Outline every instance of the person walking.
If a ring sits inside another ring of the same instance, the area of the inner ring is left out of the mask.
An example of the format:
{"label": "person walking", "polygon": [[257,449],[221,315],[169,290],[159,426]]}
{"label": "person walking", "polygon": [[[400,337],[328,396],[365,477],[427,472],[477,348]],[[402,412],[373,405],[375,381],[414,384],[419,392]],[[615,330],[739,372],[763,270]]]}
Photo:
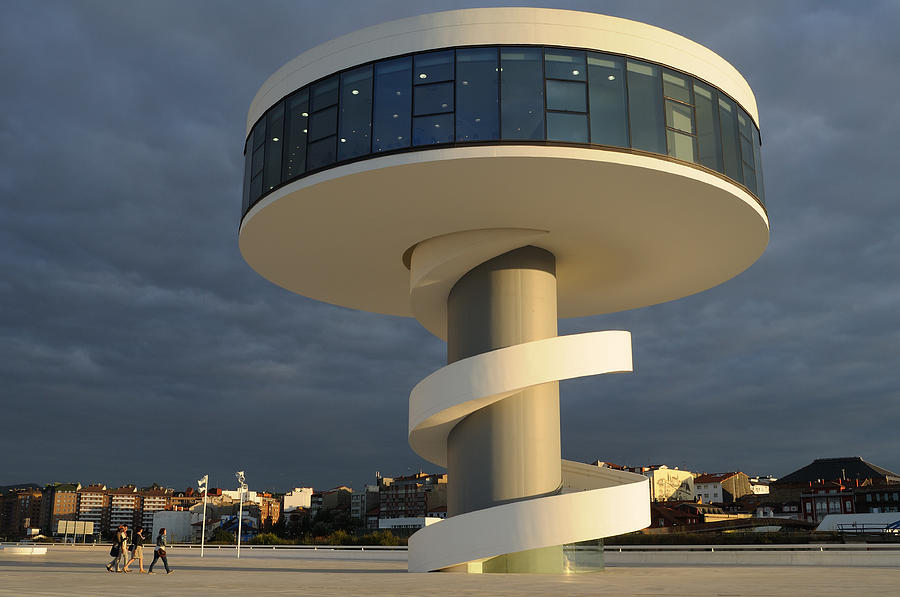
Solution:
{"label": "person walking", "polygon": [[131,557],[125,565],[123,570],[125,572],[129,572],[128,567],[136,558],[139,563],[139,573],[143,573],[146,572],[143,567],[143,556],[142,552],[144,540],[143,532],[143,528],[138,528],[133,539],[132,544],[130,547]]}
{"label": "person walking", "polygon": [[173,571],[169,567],[167,560],[166,551],[167,544],[166,535],[166,528],[161,528],[156,540],[156,548],[154,551],[154,557],[147,574],[153,573],[153,567],[159,559],[162,559],[167,575]]}
{"label": "person walking", "polygon": [[[120,525],[117,529],[110,552],[110,554],[113,558],[106,567],[108,572],[120,572],[119,567],[120,560],[123,564],[126,560],[126,555],[125,544],[127,540],[127,525]],[[113,570],[113,566],[115,566],[115,570]]]}

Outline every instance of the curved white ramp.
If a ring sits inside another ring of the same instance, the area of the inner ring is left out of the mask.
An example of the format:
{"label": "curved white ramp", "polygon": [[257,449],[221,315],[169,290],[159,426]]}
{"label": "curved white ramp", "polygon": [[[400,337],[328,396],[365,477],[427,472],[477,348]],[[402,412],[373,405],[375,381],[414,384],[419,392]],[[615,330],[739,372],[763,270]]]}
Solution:
{"label": "curved white ramp", "polygon": [[[559,495],[528,499],[458,515],[422,529],[410,537],[409,568],[411,572],[434,571],[466,563],[475,563],[501,555],[617,535],[647,527],[650,521],[648,479],[640,475],[562,461],[563,487]],[[529,387],[549,382],[591,375],[632,370],[631,335],[626,331],[603,331],[544,339],[499,349],[460,360],[440,369],[417,384],[410,396],[409,425],[409,443],[419,455],[436,464],[445,465],[447,437],[454,425],[467,415]]]}

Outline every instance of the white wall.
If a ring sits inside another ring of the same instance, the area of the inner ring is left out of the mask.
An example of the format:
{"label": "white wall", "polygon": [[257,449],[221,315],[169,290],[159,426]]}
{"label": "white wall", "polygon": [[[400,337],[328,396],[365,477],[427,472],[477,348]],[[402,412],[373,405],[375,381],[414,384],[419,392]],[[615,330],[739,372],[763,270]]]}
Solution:
{"label": "white wall", "polygon": [[295,488],[284,496],[284,512],[292,511],[298,508],[310,508],[313,488],[309,487]]}
{"label": "white wall", "polygon": [[672,500],[695,500],[694,476],[692,472],[675,469],[670,469],[666,467],[644,472],[643,474],[650,479],[650,486],[651,500],[659,501]]}
{"label": "white wall", "polygon": [[145,537],[145,544],[153,544],[159,532],[160,528],[166,528],[167,532],[167,540],[172,543],[192,542],[192,512],[188,511],[165,511],[161,510],[154,513],[153,520],[153,528],[151,537]]}
{"label": "white wall", "polygon": [[[255,491],[248,491],[244,493],[243,503],[253,502],[257,504],[261,504],[261,499]],[[232,499],[237,503],[240,499],[240,491],[235,490],[233,491],[223,490],[222,495],[226,496]]]}
{"label": "white wall", "polygon": [[406,529],[413,528],[422,528],[441,521],[441,518],[433,517],[404,517],[402,518],[379,519],[379,529],[387,529],[402,528]]}

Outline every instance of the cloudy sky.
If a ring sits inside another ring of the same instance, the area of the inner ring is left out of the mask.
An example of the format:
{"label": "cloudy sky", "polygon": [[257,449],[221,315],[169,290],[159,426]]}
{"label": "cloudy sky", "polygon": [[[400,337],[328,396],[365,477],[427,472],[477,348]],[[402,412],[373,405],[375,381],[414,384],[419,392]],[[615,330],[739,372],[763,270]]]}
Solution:
{"label": "cloudy sky", "polygon": [[[418,380],[443,365],[444,345],[412,320],[352,311],[293,295],[263,280],[243,262],[237,246],[246,109],[259,86],[275,69],[310,47],[362,27],[434,10],[507,4],[481,1],[88,1],[0,0],[0,483],[67,481],[148,484],[155,481],[182,489],[207,472],[213,485],[234,485],[233,471],[245,468],[250,487],[282,490],[301,484],[319,487],[370,482],[377,470],[388,476],[436,468],[415,456],[406,443],[407,393]],[[619,2],[549,1],[518,4],[597,11],[662,26],[707,46],[737,66],[755,91],[761,116],[766,191],[773,235],[766,253],[749,271],[715,289],[670,303],[619,314],[562,321],[561,333],[623,328],[633,331],[635,373],[561,383],[563,457],[633,464],[662,463],[698,471],[742,470],[750,474],[784,475],[819,457],[858,455],[891,470],[900,471],[900,362],[900,194],[897,190],[900,80],[900,5],[896,2]]]}

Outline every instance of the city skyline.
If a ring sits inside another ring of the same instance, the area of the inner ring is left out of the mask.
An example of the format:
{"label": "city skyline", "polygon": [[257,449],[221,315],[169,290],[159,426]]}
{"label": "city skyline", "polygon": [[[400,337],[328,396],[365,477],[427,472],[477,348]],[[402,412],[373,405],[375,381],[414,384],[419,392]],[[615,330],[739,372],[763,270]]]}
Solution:
{"label": "city skyline", "polygon": [[[213,4],[7,3],[0,44],[11,59],[0,66],[8,90],[0,100],[0,187],[7,216],[0,221],[0,249],[4,267],[0,316],[0,448],[7,456],[0,471],[0,485],[67,480],[68,471],[115,486],[129,480],[139,485],[162,479],[181,489],[208,472],[212,486],[235,486],[233,471],[245,469],[252,487],[285,489],[299,482],[323,487],[370,482],[376,470],[395,475],[436,468],[415,456],[406,443],[407,395],[414,384],[445,362],[444,346],[413,320],[352,311],[300,298],[263,281],[242,261],[237,248],[246,107],[266,75],[317,43],[384,20],[445,9],[507,5],[503,2],[379,2],[217,4]],[[782,475],[818,458],[857,455],[892,470],[900,469],[900,439],[875,424],[899,416],[897,371],[900,221],[893,184],[893,138],[900,133],[900,120],[886,109],[900,89],[894,73],[900,65],[900,43],[889,29],[900,9],[886,2],[853,7],[837,3],[724,3],[695,9],[652,3],[545,1],[518,5],[590,10],[656,25],[697,41],[727,59],[749,80],[759,104],[767,201],[772,224],[771,243],[759,263],[720,287],[670,303],[628,312],[560,321],[560,333],[626,328],[634,334],[634,373],[562,383],[563,458],[633,464],[661,463],[696,470]]]}

